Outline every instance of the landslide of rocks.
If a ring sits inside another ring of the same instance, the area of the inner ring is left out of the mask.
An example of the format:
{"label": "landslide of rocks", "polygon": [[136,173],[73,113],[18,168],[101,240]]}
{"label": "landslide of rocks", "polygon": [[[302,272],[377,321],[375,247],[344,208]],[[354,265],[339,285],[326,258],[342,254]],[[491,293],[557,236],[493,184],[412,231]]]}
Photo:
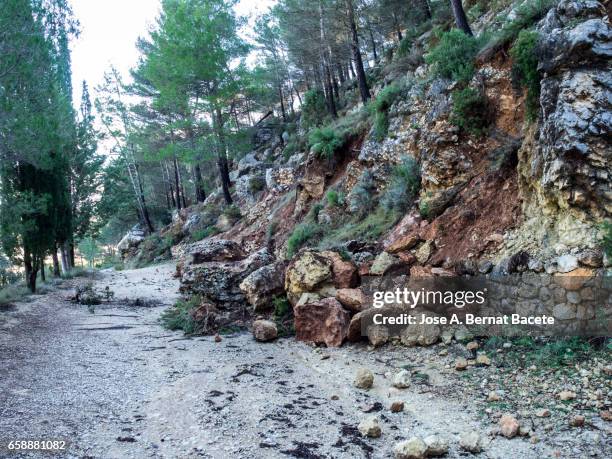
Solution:
{"label": "landslide of rocks", "polygon": [[[276,322],[279,335],[295,332],[297,339],[333,346],[361,338],[360,322],[372,304],[367,292],[388,285],[398,285],[412,278],[487,275],[538,274],[550,280],[561,274],[581,278],[584,285],[612,264],[602,224],[612,215],[612,150],[610,146],[612,119],[611,29],[608,6],[593,0],[562,0],[521,26],[526,2],[516,2],[475,19],[474,71],[463,81],[443,74],[434,56],[441,45],[441,30],[428,30],[415,37],[409,52],[391,52],[367,71],[375,95],[368,105],[360,104],[355,81],[345,83],[339,90],[342,103],[338,119],[324,118],[308,126],[302,116],[285,123],[273,117],[258,123],[251,153],[233,160],[231,171],[233,206],[226,205],[219,187],[205,202],[180,211],[155,240],[172,242],[161,249],[136,231],[126,237],[119,248],[127,260],[155,261],[172,256],[178,260],[176,273],[186,300],[180,306],[199,332],[214,333],[226,327],[247,326],[257,319]],[[577,306],[567,291],[550,288],[543,306],[560,320],[570,320],[593,313],[588,305]],[[413,329],[400,339],[407,345],[428,345],[442,338],[440,329]],[[538,298],[526,280],[509,287],[527,300]],[[387,341],[384,331],[373,329],[367,335],[375,346]],[[525,83],[529,69],[537,78],[535,87]],[[489,30],[502,30],[497,39],[484,40]]]}

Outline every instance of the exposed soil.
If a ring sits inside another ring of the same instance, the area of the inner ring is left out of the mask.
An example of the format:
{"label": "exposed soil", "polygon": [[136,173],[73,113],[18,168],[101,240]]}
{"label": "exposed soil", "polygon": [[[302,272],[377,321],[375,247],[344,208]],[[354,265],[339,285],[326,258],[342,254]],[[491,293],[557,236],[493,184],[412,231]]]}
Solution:
{"label": "exposed soil", "polygon": [[[376,350],[360,345],[331,349],[315,349],[289,338],[266,344],[256,343],[248,332],[223,336],[220,343],[212,337],[185,338],[181,333],[164,330],[157,321],[163,309],[175,300],[178,284],[172,277],[173,264],[137,270],[101,273],[95,281],[97,290],[109,285],[115,292],[115,302],[96,306],[94,312],[69,301],[75,280],[51,293],[0,311],[0,413],[0,457],[12,457],[5,448],[7,440],[62,439],[70,444],[61,457],[134,458],[209,458],[331,458],[390,457],[395,442],[417,435],[441,434],[449,440],[451,459],[467,455],[458,448],[458,434],[475,429],[485,438],[485,451],[481,457],[512,458],[609,456],[608,432],[600,425],[595,440],[591,429],[565,429],[533,445],[528,438],[509,439],[486,436],[492,422],[482,416],[482,394],[465,390],[461,381],[446,365],[460,349],[447,348],[448,357],[438,357],[442,346],[412,349],[390,346]],[[383,434],[380,439],[363,438],[356,427],[363,418],[375,415],[380,418]],[[421,374],[407,390],[391,388],[391,374],[402,366]],[[368,391],[357,390],[351,382],[358,367],[369,367],[375,375],[374,387]],[[405,412],[391,413],[388,405],[394,400],[404,400]],[[483,373],[490,369],[472,369]]]}

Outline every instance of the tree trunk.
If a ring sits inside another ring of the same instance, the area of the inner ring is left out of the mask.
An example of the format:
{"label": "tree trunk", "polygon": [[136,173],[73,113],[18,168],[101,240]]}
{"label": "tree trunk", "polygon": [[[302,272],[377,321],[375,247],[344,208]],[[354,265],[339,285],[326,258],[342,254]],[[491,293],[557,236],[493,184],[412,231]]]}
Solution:
{"label": "tree trunk", "polygon": [[203,185],[203,180],[200,165],[199,163],[196,163],[194,167],[195,185],[196,198],[197,202],[205,202],[206,196]]}
{"label": "tree trunk", "polygon": [[174,177],[175,181],[176,199],[177,208],[180,212],[181,208],[180,183],[180,178],[178,168],[178,164],[176,156],[173,157]]}
{"label": "tree trunk", "polygon": [[369,35],[373,52],[373,57],[375,62],[378,62],[378,58],[376,44],[374,37],[374,35],[371,27],[369,27]]}
{"label": "tree trunk", "polygon": [[32,264],[32,255],[26,247],[24,250],[24,264],[26,285],[32,293],[36,293],[36,286],[37,270],[36,263]]}
{"label": "tree trunk", "polygon": [[424,14],[426,19],[428,20],[432,19],[432,15],[430,6],[428,0],[420,0],[421,8]]}
{"label": "tree trunk", "polygon": [[285,109],[284,98],[282,89],[282,85],[279,81],[278,87],[279,99],[280,101],[281,113],[283,121],[286,122],[287,118]]}
{"label": "tree trunk", "polygon": [[399,21],[396,14],[394,12],[393,15],[393,20],[396,31],[398,42],[401,42],[403,38]]}
{"label": "tree trunk", "polygon": [[53,251],[52,255],[53,265],[53,276],[57,278],[61,276],[60,269],[59,261],[57,253],[57,246]]}
{"label": "tree trunk", "polygon": [[457,27],[461,30],[466,34],[473,37],[473,33],[470,27],[465,13],[462,4],[461,0],[451,0],[451,4]]}
{"label": "tree trunk", "polygon": [[337,118],[338,117],[335,100],[333,88],[329,66],[325,63],[325,70],[324,68],[325,73],[326,91],[328,95],[329,111],[333,118]]}
{"label": "tree trunk", "polygon": [[71,241],[69,243],[69,248],[70,264],[73,268],[75,265],[75,248],[74,243],[75,242]]}
{"label": "tree trunk", "polygon": [[40,265],[40,269],[41,277],[42,282],[46,282],[46,275],[45,270],[44,259],[45,258],[41,257]]}
{"label": "tree trunk", "polygon": [[140,178],[139,165],[135,164],[136,175],[140,194],[140,200],[142,204],[142,209],[143,217],[146,228],[150,233],[154,233],[155,231],[151,221],[146,203],[141,177]]}
{"label": "tree trunk", "polygon": [[231,196],[230,189],[231,182],[230,181],[225,138],[223,130],[223,120],[221,110],[217,107],[213,116],[214,123],[218,139],[218,146],[217,150],[218,158],[217,162],[225,201],[227,205],[233,204],[233,200]]}
{"label": "tree trunk", "polygon": [[355,19],[353,4],[353,0],[346,0],[348,17],[351,31],[351,43],[353,54],[353,59],[355,63],[360,92],[362,101],[365,104],[370,98],[370,94],[359,47],[359,41]]}

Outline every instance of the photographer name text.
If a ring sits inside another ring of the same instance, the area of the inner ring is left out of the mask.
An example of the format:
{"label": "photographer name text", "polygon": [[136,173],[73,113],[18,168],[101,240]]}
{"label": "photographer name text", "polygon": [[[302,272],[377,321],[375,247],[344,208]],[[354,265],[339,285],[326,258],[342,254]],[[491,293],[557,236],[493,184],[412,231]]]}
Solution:
{"label": "photographer name text", "polygon": [[458,314],[454,314],[450,317],[436,316],[432,316],[425,314],[409,314],[405,313],[394,315],[390,315],[379,313],[373,315],[373,323],[376,325],[443,325],[451,324],[466,325],[554,325],[555,321],[554,317],[545,315],[533,316],[523,316],[519,314],[515,314],[495,316],[479,316],[472,314],[466,314],[462,318]]}

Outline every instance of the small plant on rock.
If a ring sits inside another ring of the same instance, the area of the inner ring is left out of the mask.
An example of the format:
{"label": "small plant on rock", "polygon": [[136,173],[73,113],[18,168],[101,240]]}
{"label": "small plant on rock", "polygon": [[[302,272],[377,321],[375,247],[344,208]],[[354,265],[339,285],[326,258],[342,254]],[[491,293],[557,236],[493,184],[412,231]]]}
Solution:
{"label": "small plant on rock", "polygon": [[404,212],[411,207],[419,191],[421,182],[420,169],[419,165],[413,157],[404,157],[399,165],[394,168],[391,175],[391,182],[381,200],[381,205],[388,211]]}
{"label": "small plant on rock", "polygon": [[303,223],[296,226],[287,241],[286,257],[290,259],[296,254],[298,250],[311,240],[317,238],[321,233],[321,228],[315,223]]}
{"label": "small plant on rock", "polygon": [[332,158],[336,152],[338,150],[343,146],[344,140],[332,127],[325,127],[323,128],[318,128],[312,131],[309,137],[309,142],[311,149],[318,158]]}
{"label": "small plant on rock", "polygon": [[474,73],[474,59],[479,47],[477,39],[467,35],[458,29],[454,29],[442,34],[439,42],[425,57],[426,62],[432,66],[433,75],[439,77],[448,78],[459,81],[469,81],[472,77]]}
{"label": "small plant on rock", "polygon": [[533,121],[537,118],[539,105],[541,77],[537,69],[538,63],[536,52],[538,37],[538,32],[523,30],[519,34],[514,46],[511,48],[510,53],[514,61],[512,70],[512,74],[514,83],[526,89],[526,116],[529,121]]}
{"label": "small plant on rock", "polygon": [[470,133],[476,135],[482,135],[485,131],[489,123],[487,99],[479,90],[469,87],[461,90],[454,91],[452,95],[453,107],[450,121],[457,126]]}
{"label": "small plant on rock", "polygon": [[339,207],[343,205],[344,203],[344,195],[333,189],[328,191],[326,196],[328,204],[331,207]]}
{"label": "small plant on rock", "polygon": [[379,142],[385,139],[387,135],[389,126],[389,121],[388,112],[393,103],[401,92],[399,86],[395,84],[391,84],[381,90],[376,99],[371,104],[371,109],[373,110],[375,118],[374,121],[374,138]]}
{"label": "small plant on rock", "polygon": [[265,189],[266,185],[266,181],[265,180],[262,176],[257,175],[252,177],[249,180],[249,191],[254,194]]}

